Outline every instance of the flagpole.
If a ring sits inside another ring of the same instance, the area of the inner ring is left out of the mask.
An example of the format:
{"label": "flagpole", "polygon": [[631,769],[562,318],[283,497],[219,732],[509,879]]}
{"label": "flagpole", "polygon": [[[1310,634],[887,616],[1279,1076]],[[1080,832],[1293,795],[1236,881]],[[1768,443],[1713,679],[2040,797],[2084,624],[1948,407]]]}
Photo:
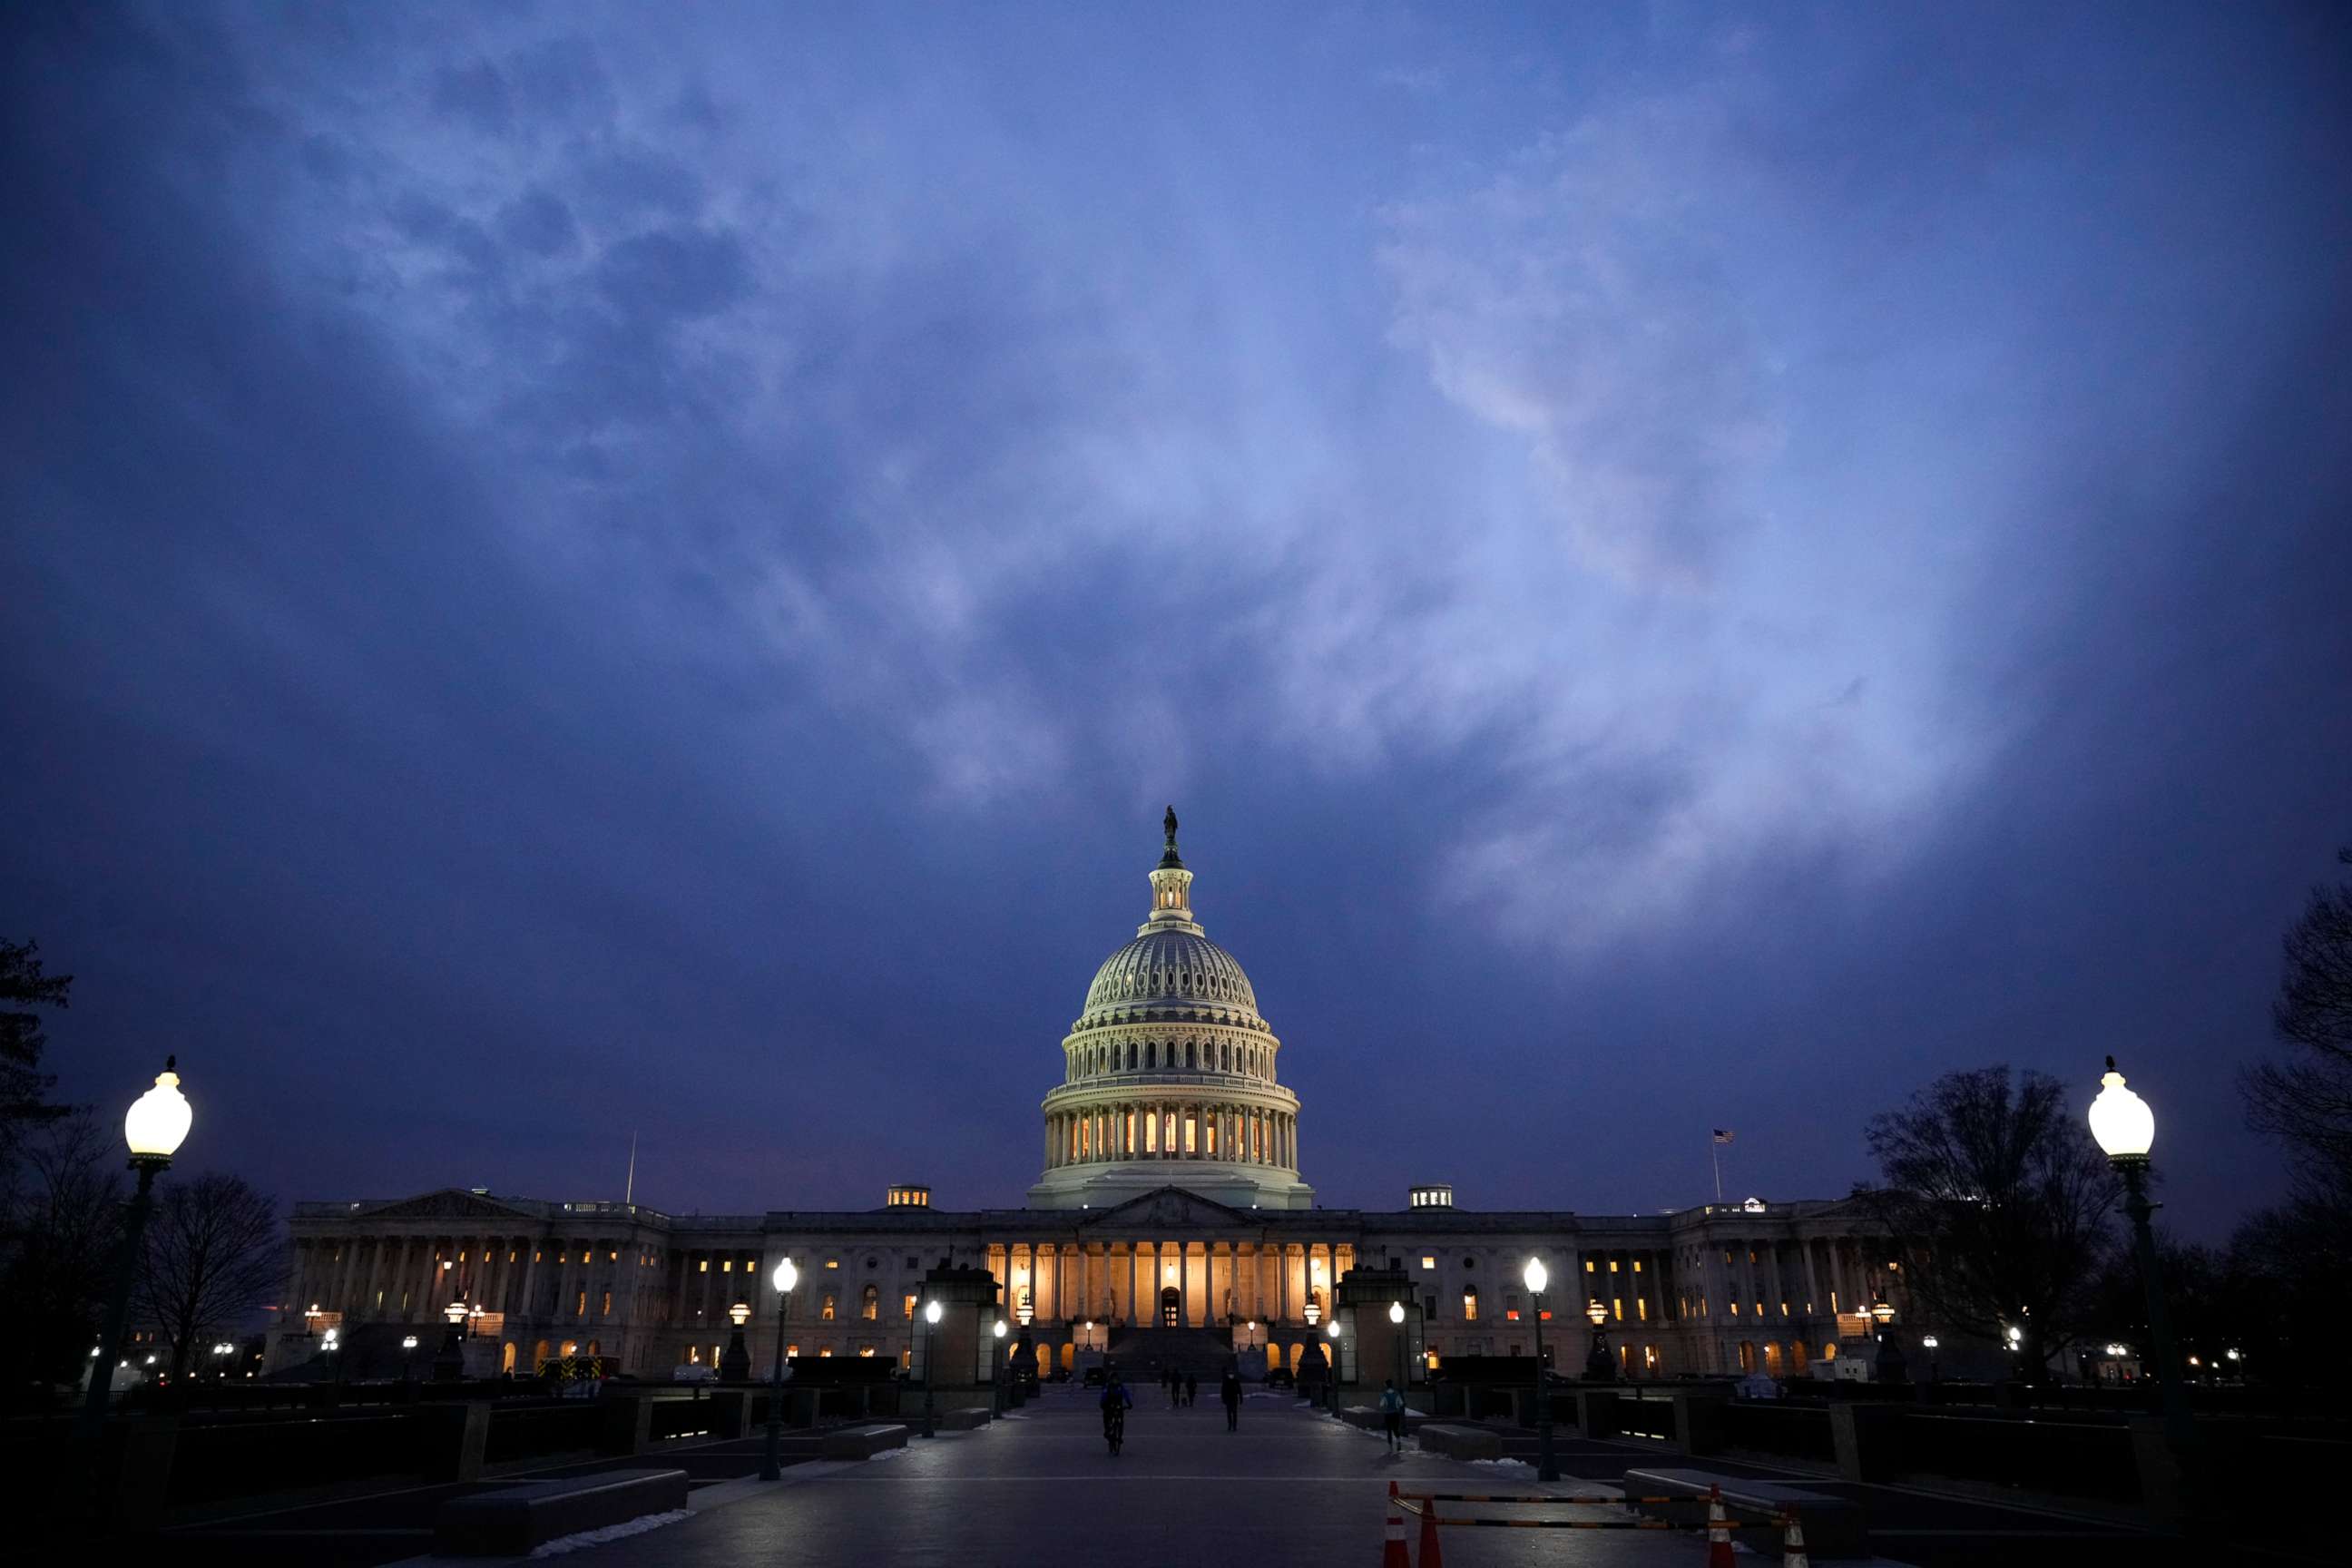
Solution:
{"label": "flagpole", "polygon": [[633,1205],[634,1197],[634,1168],[637,1137],[637,1133],[633,1130],[625,1196],[625,1203]]}
{"label": "flagpole", "polygon": [[1710,1141],[1711,1164],[1713,1168],[1716,1201],[1721,1203],[1723,1196],[1721,1183],[1719,1155],[1719,1141],[1711,1132]]}

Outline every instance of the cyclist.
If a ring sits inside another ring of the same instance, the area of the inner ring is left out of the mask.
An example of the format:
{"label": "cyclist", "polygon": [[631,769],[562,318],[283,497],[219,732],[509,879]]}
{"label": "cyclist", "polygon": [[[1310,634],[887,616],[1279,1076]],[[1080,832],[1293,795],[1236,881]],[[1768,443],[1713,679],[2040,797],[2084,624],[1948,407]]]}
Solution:
{"label": "cyclist", "polygon": [[1111,1455],[1118,1456],[1122,1445],[1126,1411],[1133,1405],[1132,1395],[1121,1380],[1119,1373],[1115,1366],[1108,1370],[1105,1386],[1099,1400],[1107,1442]]}

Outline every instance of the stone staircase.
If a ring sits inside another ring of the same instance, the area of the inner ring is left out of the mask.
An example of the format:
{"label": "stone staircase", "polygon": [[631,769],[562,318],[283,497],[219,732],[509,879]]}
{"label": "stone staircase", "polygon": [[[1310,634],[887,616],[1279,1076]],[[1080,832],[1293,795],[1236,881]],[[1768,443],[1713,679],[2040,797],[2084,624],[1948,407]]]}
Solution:
{"label": "stone staircase", "polygon": [[1191,1374],[1213,1387],[1234,1357],[1230,1332],[1216,1329],[1131,1327],[1113,1331],[1108,1352],[1117,1363],[1129,1384],[1148,1383],[1171,1367]]}

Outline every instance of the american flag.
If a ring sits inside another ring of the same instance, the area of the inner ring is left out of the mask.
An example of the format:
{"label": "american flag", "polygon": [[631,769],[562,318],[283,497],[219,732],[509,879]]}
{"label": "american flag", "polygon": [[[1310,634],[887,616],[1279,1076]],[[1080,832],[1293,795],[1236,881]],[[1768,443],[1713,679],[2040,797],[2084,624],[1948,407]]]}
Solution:
{"label": "american flag", "polygon": [[1734,1134],[1732,1131],[1725,1129],[1714,1129],[1712,1142],[1717,1144],[1731,1144],[1734,1141]]}

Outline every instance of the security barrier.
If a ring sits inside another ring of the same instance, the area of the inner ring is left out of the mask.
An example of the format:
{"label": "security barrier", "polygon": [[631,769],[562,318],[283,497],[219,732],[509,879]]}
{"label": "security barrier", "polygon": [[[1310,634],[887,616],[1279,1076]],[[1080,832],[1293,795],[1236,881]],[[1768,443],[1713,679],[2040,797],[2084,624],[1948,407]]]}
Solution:
{"label": "security barrier", "polygon": [[[1496,1518],[1467,1515],[1440,1516],[1438,1503],[1536,1506],[1570,1506],[1630,1508],[1641,1505],[1667,1505],[1689,1500],[1667,1496],[1517,1494],[1402,1493],[1391,1482],[1391,1508],[1421,1518],[1419,1568],[1442,1568],[1442,1555],[1437,1531],[1440,1527],[1588,1530],[1672,1530],[1683,1527],[1665,1518],[1580,1519]],[[1785,1568],[1808,1568],[1801,1521],[1792,1510],[1769,1519],[1743,1523],[1728,1518],[1718,1494],[1709,1499],[1709,1516],[1705,1527],[1709,1539],[1711,1564],[1727,1557],[1733,1531],[1773,1531],[1782,1535]],[[1391,1563],[1402,1532],[1392,1527],[1386,1548]],[[1392,1511],[1391,1527],[1401,1522]]]}

